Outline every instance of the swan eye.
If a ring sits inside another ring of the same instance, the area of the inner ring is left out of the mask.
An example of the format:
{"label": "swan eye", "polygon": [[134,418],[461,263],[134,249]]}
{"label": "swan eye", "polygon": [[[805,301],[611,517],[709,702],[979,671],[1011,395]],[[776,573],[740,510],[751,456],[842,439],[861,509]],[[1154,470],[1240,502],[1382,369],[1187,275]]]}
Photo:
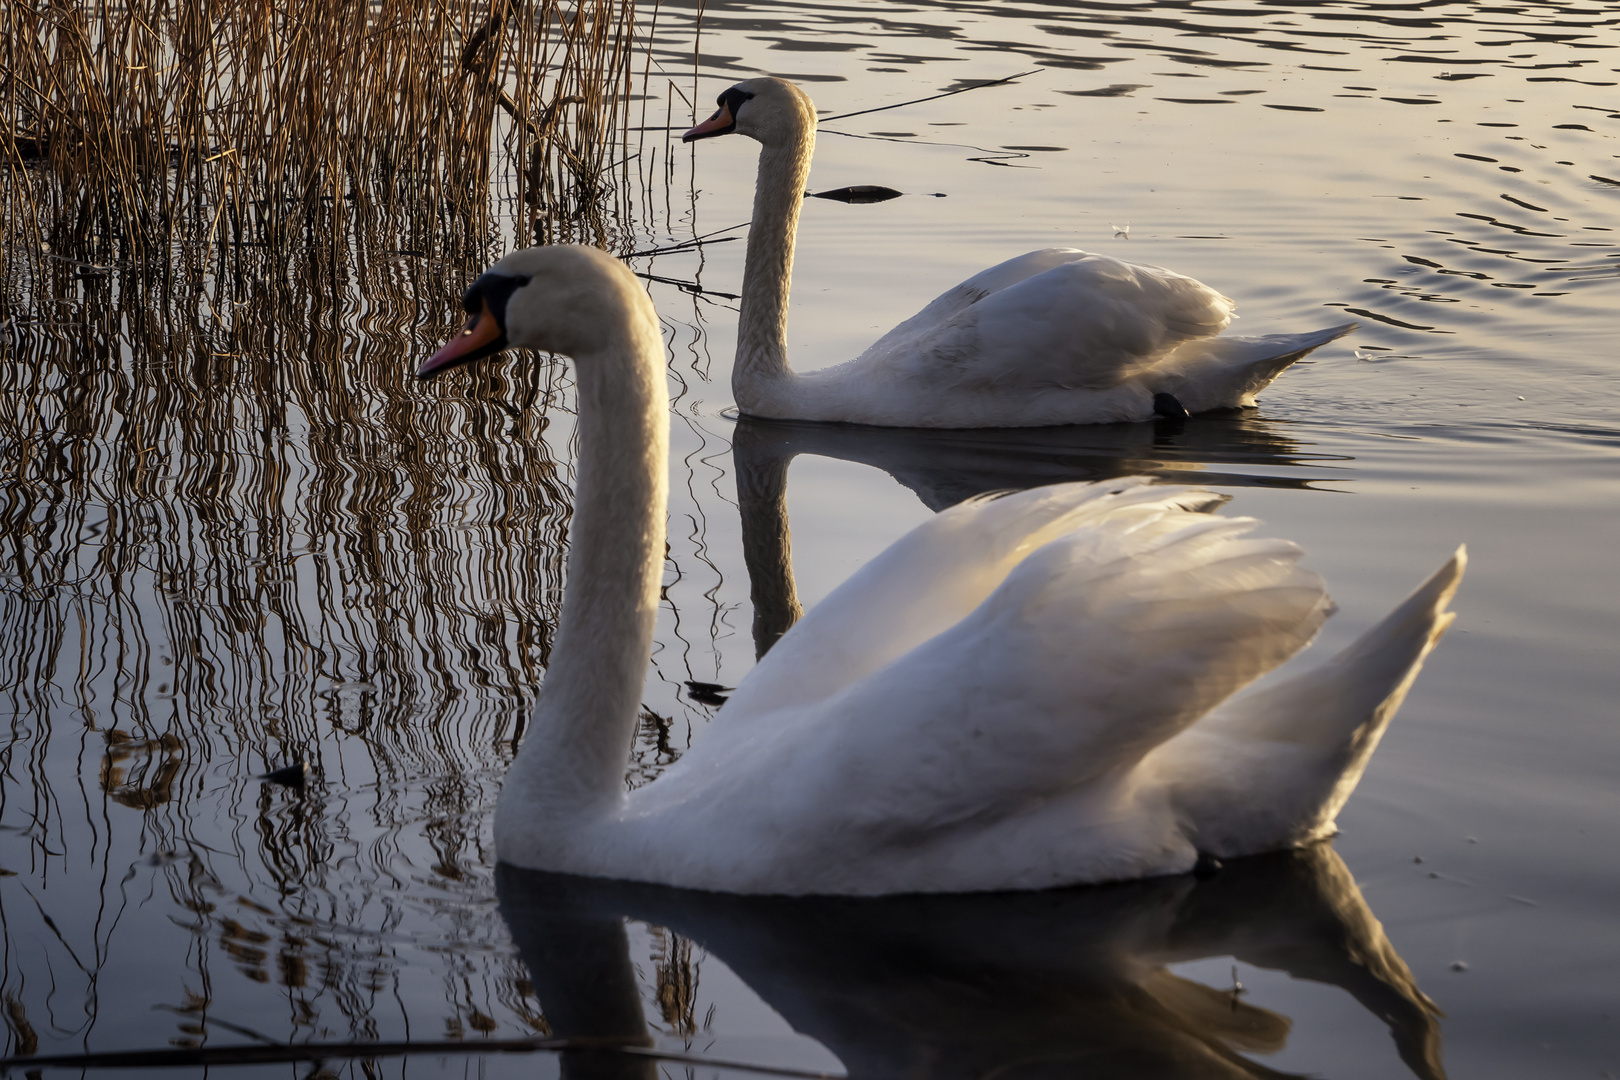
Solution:
{"label": "swan eye", "polygon": [[754,94],[741,90],[734,86],[721,93],[716,100],[719,106],[728,109],[733,119],[742,105],[753,98]]}
{"label": "swan eye", "polygon": [[462,303],[464,310],[474,321],[487,304],[488,309],[504,329],[506,321],[506,307],[513,293],[530,282],[531,277],[500,274],[486,272],[471,285],[464,295]]}

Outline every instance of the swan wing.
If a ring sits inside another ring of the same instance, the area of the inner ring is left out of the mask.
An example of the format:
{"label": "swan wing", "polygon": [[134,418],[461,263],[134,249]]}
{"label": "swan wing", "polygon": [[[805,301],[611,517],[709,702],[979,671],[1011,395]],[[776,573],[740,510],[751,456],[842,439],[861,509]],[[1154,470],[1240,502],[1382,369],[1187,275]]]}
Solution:
{"label": "swan wing", "polygon": [[915,315],[894,327],[869,349],[869,353],[884,352],[897,341],[910,341],[923,331],[938,326],[959,312],[990,295],[1050,269],[1068,263],[1095,257],[1085,251],[1069,248],[1052,248],[1028,252],[981,271],[938,296]]}
{"label": "swan wing", "polygon": [[988,599],[960,623],[841,692],[825,709],[780,797],[801,814],[818,791],[847,790],[862,796],[822,810],[845,825],[901,833],[1027,809],[1032,801],[1054,798],[1133,764],[1239,689],[1294,654],[1313,637],[1332,605],[1318,576],[1296,565],[1302,551],[1291,542],[1245,537],[1256,522],[1166,508],[1150,515],[1117,515],[1049,542],[1020,562]]}
{"label": "swan wing", "polygon": [[772,722],[736,728],[729,739],[712,730],[656,783],[636,793],[641,809],[675,810],[683,828],[730,837],[721,847],[737,859],[732,872],[770,876],[770,866],[801,869],[929,849],[949,853],[1002,820],[1029,816],[1078,792],[1116,785],[1142,757],[1250,681],[1293,654],[1313,636],[1331,606],[1319,577],[1297,566],[1300,550],[1289,542],[1245,537],[1255,523],[1144,503],[1080,523],[1026,555],[968,616],[822,701],[791,706]]}
{"label": "swan wing", "polygon": [[1222,500],[1207,491],[1154,485],[1146,478],[1135,477],[1106,482],[1061,484],[1013,494],[970,499],[946,510],[912,530],[855,573],[804,616],[765,655],[717,715],[707,738],[719,738],[732,723],[781,722],[795,707],[827,699],[962,620],[990,595],[1027,554],[1061,534],[1110,517],[1207,508]]}
{"label": "swan wing", "polygon": [[1466,551],[1460,547],[1454,556],[1387,617],[1326,664],[1253,693],[1234,698],[1154,753],[1146,766],[1171,790],[1181,816],[1198,824],[1198,848],[1219,855],[1238,855],[1302,844],[1332,833],[1336,815],[1356,786],[1369,759],[1429,653],[1455,618],[1449,607],[1466,565]]}
{"label": "swan wing", "polygon": [[1233,305],[1229,299],[1192,278],[1166,270],[1081,251],[1056,249],[1031,253],[986,271],[951,290],[868,349],[852,366],[909,384],[935,395],[1049,389],[1106,390],[1147,369],[1182,344],[1221,333],[1232,319]]}

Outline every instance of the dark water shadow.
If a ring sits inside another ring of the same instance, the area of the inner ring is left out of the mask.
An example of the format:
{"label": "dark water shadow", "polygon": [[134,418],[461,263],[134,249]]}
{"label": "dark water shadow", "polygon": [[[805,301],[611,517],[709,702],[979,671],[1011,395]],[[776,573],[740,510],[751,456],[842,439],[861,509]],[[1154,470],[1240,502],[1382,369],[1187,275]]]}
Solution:
{"label": "dark water shadow", "polygon": [[1347,457],[1317,452],[1288,433],[1287,425],[1262,419],[1252,410],[1236,410],[1172,421],[1037,428],[956,430],[890,428],[739,418],[732,442],[746,564],[751,578],[756,652],[761,656],[802,614],[794,583],[786,493],[788,466],[797,455],[812,454],[873,466],[890,474],[935,512],[985,492],[1026,489],[1046,484],[1141,475],[1218,487],[1310,488]]}
{"label": "dark water shadow", "polygon": [[[1384,1023],[1412,1076],[1443,1079],[1438,1008],[1417,987],[1336,853],[1327,845],[1232,862],[1214,878],[1177,877],[1046,892],[857,899],[746,897],[498,868],[500,909],[518,945],[554,1036],[635,1041],[649,1036],[622,920],[645,921],[692,940],[724,963],[797,1031],[822,1043],[844,1063],[851,1077],[1050,1077],[1290,1077],[1243,1056],[1283,1049],[1292,1026],[1289,1017],[1173,973],[1169,965],[1220,956],[1342,989]],[[645,1080],[648,1063],[630,1057],[564,1057],[564,1076],[604,1075]]]}

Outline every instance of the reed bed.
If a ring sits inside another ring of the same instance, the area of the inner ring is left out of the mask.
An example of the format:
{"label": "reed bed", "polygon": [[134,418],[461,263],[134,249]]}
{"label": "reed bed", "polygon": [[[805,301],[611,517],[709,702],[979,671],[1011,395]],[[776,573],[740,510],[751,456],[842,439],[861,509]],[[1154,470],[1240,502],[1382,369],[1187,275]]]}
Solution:
{"label": "reed bed", "polygon": [[394,220],[406,247],[436,253],[465,235],[487,235],[493,217],[491,194],[507,192],[525,212],[508,213],[512,241],[527,242],[536,224],[600,242],[606,240],[602,203],[613,187],[603,176],[621,155],[631,64],[634,0],[439,0],[314,0],[231,4],[207,0],[62,1],[0,8],[0,100],[8,279],[17,273],[17,257],[34,249],[98,267],[145,259],[180,243],[285,247],[315,231],[344,236],[353,220]]}
{"label": "reed bed", "polygon": [[[308,944],[311,919],[359,929],[404,921],[401,880],[445,903],[489,891],[483,820],[544,664],[557,608],[570,507],[568,381],[561,365],[515,363],[423,387],[411,373],[459,320],[459,293],[496,251],[535,240],[573,239],[628,251],[626,160],[633,0],[371,0],[54,2],[0,6],[0,601],[0,814],[20,828],[0,834],[0,872],[25,873],[73,947],[0,906],[0,1014],[13,1052],[30,1045],[26,1016],[49,1016],[50,973],[80,963],[84,1015],[52,1031],[91,1032],[101,1000],[134,1000],[102,966],[114,933],[92,913],[120,908],[121,866],[170,898],[119,931],[168,943],[185,962],[140,991],[192,1016],[207,985],[248,1012],[274,987],[335,1030],[365,1035],[378,1016],[378,986],[407,975],[372,935]],[[308,793],[286,797],[256,774],[300,758],[314,769]],[[475,904],[442,931],[456,949],[491,935],[487,909]],[[520,971],[485,972],[511,1023],[526,1015]],[[462,978],[444,972],[446,1009],[479,1016]],[[225,889],[261,905],[211,912]],[[212,983],[211,964],[235,965],[245,978]]]}
{"label": "reed bed", "polygon": [[[308,753],[316,715],[336,707],[322,684],[375,681],[380,670],[404,673],[403,699],[456,698],[462,673],[436,656],[415,656],[398,631],[428,621],[440,642],[483,657],[477,687],[520,699],[542,669],[570,498],[535,398],[561,402],[560,367],[500,368],[467,390],[418,388],[409,373],[459,319],[457,296],[495,251],[542,236],[618,246],[626,210],[622,169],[634,27],[634,0],[445,0],[424,5],[393,0],[215,3],[205,0],[86,1],[0,7],[0,99],[6,110],[0,189],[9,237],[0,258],[0,465],[0,631],[17,666],[3,679],[48,741],[50,705],[29,688],[52,684],[81,699],[84,724],[157,739],[176,719],[166,704],[191,679],[185,699],[255,714],[244,694],[276,692],[278,721],[243,728],[261,759]],[[195,661],[145,687],[154,654],[173,666],[188,650]],[[487,529],[446,534],[439,525],[470,510]],[[117,675],[100,700],[96,672]],[[101,537],[90,565],[85,530]]]}

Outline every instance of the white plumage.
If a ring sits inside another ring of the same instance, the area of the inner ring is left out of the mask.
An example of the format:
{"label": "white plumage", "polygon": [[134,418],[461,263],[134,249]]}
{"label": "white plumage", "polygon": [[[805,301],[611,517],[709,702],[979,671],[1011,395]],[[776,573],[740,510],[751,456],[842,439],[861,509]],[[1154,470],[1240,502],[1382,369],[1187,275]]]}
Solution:
{"label": "white plumage", "polygon": [[686,134],[688,141],[736,131],[756,139],[762,146],[742,292],[733,388],[741,412],[760,417],[915,427],[1012,427],[1142,420],[1155,416],[1155,395],[1168,394],[1188,412],[1253,405],[1257,394],[1287,366],[1313,349],[1354,329],[1354,322],[1308,333],[1247,337],[1223,334],[1233,317],[1233,301],[1194,279],[1167,270],[1069,248],[1038,250],[991,267],[949,290],[849,363],[798,374],[788,367],[785,333],[796,226],[814,144],[815,109],[800,88],[777,78],[756,78],[738,84],[721,95],[719,112]]}
{"label": "white plumage", "polygon": [[[1254,521],[1210,514],[1218,496],[1134,479],[1060,485],[967,502],[936,515],[871,561],[781,638],[682,758],[651,783],[625,794],[623,777],[648,655],[662,569],[667,429],[662,347],[652,307],[623,266],[588,248],[521,251],[499,262],[470,292],[468,343],[488,339],[480,319],[502,320],[512,343],[575,353],[579,374],[580,468],[563,614],[540,704],[502,792],[495,825],[498,857],[519,866],[733,892],[866,894],[1035,888],[1188,871],[1202,852],[1230,856],[1294,846],[1324,836],[1423,659],[1453,617],[1445,608],[1463,571],[1461,551],[1396,612],[1327,666],[1246,698],[1231,695],[1305,646],[1332,607],[1318,576],[1297,566],[1301,551],[1286,541],[1249,538]],[[423,371],[443,370],[473,346],[450,343]],[[496,312],[478,293],[486,289],[511,298]]]}

